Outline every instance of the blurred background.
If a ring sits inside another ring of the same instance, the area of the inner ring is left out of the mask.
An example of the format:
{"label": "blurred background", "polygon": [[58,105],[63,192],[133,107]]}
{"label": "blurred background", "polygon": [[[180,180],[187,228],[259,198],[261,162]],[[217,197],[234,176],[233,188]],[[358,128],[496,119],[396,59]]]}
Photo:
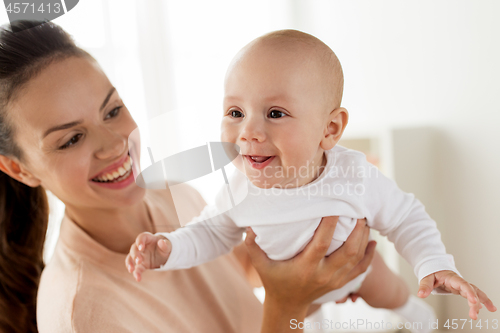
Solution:
{"label": "blurred background", "polygon": [[[426,206],[428,212],[436,220],[448,252],[454,255],[457,267],[464,277],[487,293],[496,304],[500,304],[500,270],[498,263],[500,225],[496,210],[500,196],[500,102],[500,20],[500,2],[494,0],[468,1],[329,0],[178,1],[172,0],[81,0],[75,8],[54,21],[73,35],[77,43],[96,58],[118,91],[147,139],[162,144],[152,151],[157,160],[165,155],[160,146],[169,146],[168,151],[180,151],[219,140],[224,75],[229,62],[239,49],[256,37],[273,30],[289,28],[298,29],[318,37],[332,48],[342,63],[345,79],[343,105],[350,111],[350,118],[342,144],[362,151],[405,191],[414,193]],[[382,318],[395,319],[382,310],[370,310],[359,300],[356,304],[324,305],[321,316],[338,321],[361,318],[378,321]],[[441,326],[449,319],[469,319],[467,302],[456,296],[430,296],[427,300],[437,310]],[[382,241],[378,246],[390,267],[404,276],[415,295],[418,287],[412,268],[396,254],[391,244]],[[46,260],[50,260],[64,206],[52,197],[51,224],[47,241]],[[496,331],[491,324],[500,319],[500,313],[490,313],[483,309],[480,315],[482,328],[466,325],[462,331],[475,332]],[[149,157],[143,152],[141,162],[143,168],[150,164]],[[7,14],[2,6],[0,22],[7,23]],[[212,198],[201,186],[200,190],[209,203]],[[207,180],[212,185],[222,178]]]}

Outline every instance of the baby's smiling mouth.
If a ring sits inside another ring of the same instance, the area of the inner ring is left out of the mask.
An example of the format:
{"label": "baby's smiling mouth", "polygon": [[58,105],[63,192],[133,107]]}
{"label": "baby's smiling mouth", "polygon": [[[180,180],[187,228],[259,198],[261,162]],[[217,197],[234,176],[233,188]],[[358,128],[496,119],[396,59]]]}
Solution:
{"label": "baby's smiling mouth", "polygon": [[258,163],[262,163],[272,157],[273,156],[257,156],[245,155],[247,156],[253,160],[254,162]]}
{"label": "baby's smiling mouth", "polygon": [[270,156],[250,155],[243,155],[244,157],[252,168],[257,169],[262,169],[269,165],[271,163],[275,156]]}

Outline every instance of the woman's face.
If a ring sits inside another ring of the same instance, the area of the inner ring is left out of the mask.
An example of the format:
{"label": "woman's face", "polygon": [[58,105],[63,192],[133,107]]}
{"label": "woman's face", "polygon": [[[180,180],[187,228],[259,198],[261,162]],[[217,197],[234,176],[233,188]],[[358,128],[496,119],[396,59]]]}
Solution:
{"label": "woman's face", "polygon": [[120,166],[127,170],[128,136],[137,126],[118,94],[96,62],[85,58],[71,57],[51,64],[22,88],[8,109],[8,117],[14,128],[15,141],[24,153],[23,166],[39,183],[54,194],[68,206],[104,208],[129,206],[142,198],[146,190],[135,185],[133,175],[130,171],[113,183],[98,182],[96,178],[103,180],[103,175],[113,175],[113,171],[122,172]]}

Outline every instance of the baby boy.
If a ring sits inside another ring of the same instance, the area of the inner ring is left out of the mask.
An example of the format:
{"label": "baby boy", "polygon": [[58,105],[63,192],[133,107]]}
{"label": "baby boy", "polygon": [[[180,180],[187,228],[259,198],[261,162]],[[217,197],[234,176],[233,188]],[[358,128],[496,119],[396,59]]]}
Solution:
{"label": "baby boy", "polygon": [[[289,259],[301,251],[311,239],[323,216],[340,216],[327,255],[340,247],[354,229],[357,219],[366,218],[368,225],[387,237],[395,244],[397,251],[413,266],[420,283],[419,297],[427,297],[431,292],[460,294],[468,300],[471,318],[476,319],[482,302],[491,311],[497,310],[483,292],[463,279],[455,267],[453,257],[446,252],[435,223],[427,214],[422,204],[411,194],[402,192],[393,181],[380,174],[377,169],[367,162],[363,154],[337,145],[348,122],[348,111],[340,106],[343,92],[343,75],[341,66],[336,56],[328,46],[313,36],[294,30],[285,30],[270,33],[256,39],[242,49],[233,60],[226,75],[221,141],[233,143],[241,147],[240,155],[234,161],[237,170],[230,181],[230,189],[237,189],[244,185],[250,189],[248,196],[231,210],[218,214],[217,210],[230,199],[227,191],[221,190],[214,206],[206,206],[202,213],[185,227],[170,233],[140,234],[127,259],[127,265],[138,281],[145,269],[177,269],[191,267],[208,261],[228,252],[241,241],[245,227],[251,226],[256,235],[256,243],[274,260]],[[370,269],[339,289],[331,292],[318,299],[317,303],[339,300],[356,291],[370,306],[389,308],[411,321],[426,321],[434,315],[417,297],[402,297],[393,291],[401,280],[375,259]],[[417,332],[427,332],[425,326]]]}

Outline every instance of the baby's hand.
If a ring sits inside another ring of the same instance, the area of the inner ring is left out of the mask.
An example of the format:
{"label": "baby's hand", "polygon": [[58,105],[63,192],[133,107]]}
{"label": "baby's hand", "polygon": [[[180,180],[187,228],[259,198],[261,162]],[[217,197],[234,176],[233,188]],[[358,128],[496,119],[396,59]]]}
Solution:
{"label": "baby's hand", "polygon": [[458,294],[467,299],[470,308],[469,315],[472,319],[477,320],[479,311],[482,307],[481,303],[483,303],[490,312],[496,311],[497,309],[487,295],[474,285],[470,284],[454,272],[448,270],[444,270],[428,275],[421,280],[418,295],[419,297],[424,298],[428,296],[434,288],[440,287],[439,288],[454,294]]}
{"label": "baby's hand", "polygon": [[137,236],[135,243],[131,247],[130,251],[125,261],[126,266],[129,272],[132,273],[137,281],[141,281],[141,274],[147,269],[155,269],[166,263],[172,249],[170,241],[165,237],[161,235],[157,235],[147,232],[143,232]]}

